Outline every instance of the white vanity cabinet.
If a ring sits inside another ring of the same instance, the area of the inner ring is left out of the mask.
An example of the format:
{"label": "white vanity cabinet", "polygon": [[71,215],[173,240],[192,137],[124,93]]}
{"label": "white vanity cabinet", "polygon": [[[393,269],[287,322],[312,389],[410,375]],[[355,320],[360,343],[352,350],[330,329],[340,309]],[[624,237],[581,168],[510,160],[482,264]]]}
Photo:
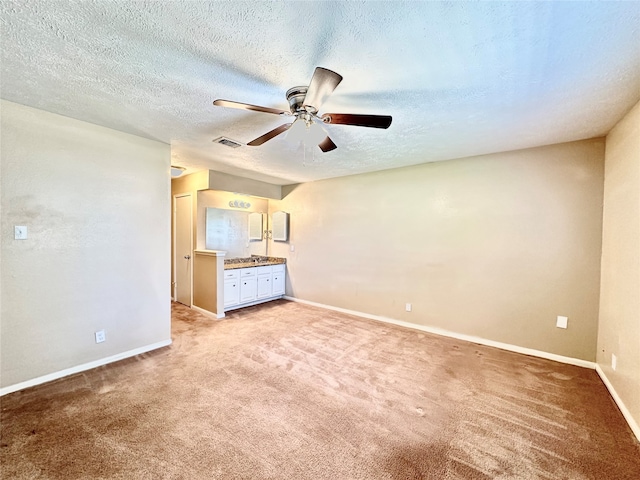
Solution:
{"label": "white vanity cabinet", "polygon": [[280,264],[278,265],[273,265],[272,268],[272,292],[271,292],[273,296],[280,296],[285,294],[285,264]]}
{"label": "white vanity cabinet", "polygon": [[262,266],[254,268],[257,272],[257,298],[260,299],[268,298],[272,296],[272,266]]}
{"label": "white vanity cabinet", "polygon": [[284,264],[278,264],[225,270],[224,273],[224,305],[225,311],[243,307],[260,303],[282,297],[285,293],[285,279],[286,273]]}
{"label": "white vanity cabinet", "polygon": [[224,308],[240,304],[240,279],[239,270],[224,270]]}
{"label": "white vanity cabinet", "polygon": [[240,269],[240,303],[245,303],[255,301],[257,298],[257,275],[256,268],[254,267],[252,268],[244,268]]}

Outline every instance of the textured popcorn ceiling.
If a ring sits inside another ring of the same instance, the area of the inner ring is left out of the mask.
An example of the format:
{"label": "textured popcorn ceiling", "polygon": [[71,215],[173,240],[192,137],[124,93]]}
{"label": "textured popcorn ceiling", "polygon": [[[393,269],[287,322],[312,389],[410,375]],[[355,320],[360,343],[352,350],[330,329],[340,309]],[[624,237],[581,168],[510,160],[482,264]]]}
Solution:
{"label": "textured popcorn ceiling", "polygon": [[[187,167],[189,172],[210,169],[276,183],[285,184],[588,138],[606,134],[640,96],[640,2],[337,2],[67,1],[0,1],[2,53],[1,98],[171,144],[173,163]],[[276,115],[214,107],[211,102],[217,98],[287,109],[285,93],[289,87],[308,84],[316,66],[324,66],[345,77],[320,112],[392,114],[394,124],[387,130],[335,125],[325,126],[339,149],[323,154],[316,148],[293,147],[280,136],[260,147],[229,148],[211,142],[221,135],[245,143],[287,121]]]}

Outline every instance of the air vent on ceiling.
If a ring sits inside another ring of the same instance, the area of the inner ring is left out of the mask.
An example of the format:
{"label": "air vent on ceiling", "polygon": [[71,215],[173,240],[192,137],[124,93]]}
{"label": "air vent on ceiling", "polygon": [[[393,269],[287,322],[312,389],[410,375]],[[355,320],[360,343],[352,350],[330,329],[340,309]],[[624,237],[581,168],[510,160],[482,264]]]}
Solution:
{"label": "air vent on ceiling", "polygon": [[225,137],[219,137],[215,139],[214,138],[213,142],[233,148],[237,148],[242,146],[243,144]]}

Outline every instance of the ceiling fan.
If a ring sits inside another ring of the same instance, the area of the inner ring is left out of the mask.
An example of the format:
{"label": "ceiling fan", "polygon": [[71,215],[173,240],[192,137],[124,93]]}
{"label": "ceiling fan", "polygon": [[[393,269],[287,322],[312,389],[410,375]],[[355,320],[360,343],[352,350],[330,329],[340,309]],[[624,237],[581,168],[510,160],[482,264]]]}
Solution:
{"label": "ceiling fan", "polygon": [[219,106],[295,117],[293,121],[282,125],[251,141],[246,145],[253,146],[258,146],[288,130],[291,129],[290,135],[295,132],[298,139],[302,139],[306,132],[310,134],[307,138],[311,139],[324,153],[338,148],[319,124],[338,124],[387,129],[392,121],[392,116],[356,114],[326,113],[322,115],[318,114],[319,108],[331,94],[342,80],[342,76],[330,70],[320,67],[316,67],[309,86],[300,86],[289,89],[286,94],[290,109],[289,111],[219,99],[213,102],[214,106]]}

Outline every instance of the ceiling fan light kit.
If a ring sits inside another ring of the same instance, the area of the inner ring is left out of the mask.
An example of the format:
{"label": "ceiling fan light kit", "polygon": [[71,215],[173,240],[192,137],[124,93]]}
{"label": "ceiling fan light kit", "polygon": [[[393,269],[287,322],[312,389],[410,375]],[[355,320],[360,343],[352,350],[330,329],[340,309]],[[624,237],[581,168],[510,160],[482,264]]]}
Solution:
{"label": "ceiling fan light kit", "polygon": [[215,106],[248,110],[295,117],[293,121],[282,125],[247,143],[248,146],[258,146],[288,130],[287,141],[292,142],[298,142],[302,141],[317,145],[324,153],[338,148],[320,124],[334,124],[387,129],[392,121],[392,116],[333,113],[327,113],[322,116],[318,115],[319,108],[333,92],[341,81],[343,77],[335,72],[321,67],[316,67],[314,74],[308,87],[302,86],[290,88],[286,93],[290,111],[282,110],[220,99],[213,102]]}
{"label": "ceiling fan light kit", "polygon": [[303,142],[316,145],[323,141],[327,135],[326,131],[318,124],[309,119],[300,116],[293,123],[289,129],[286,136],[286,140],[290,143],[296,144],[300,142]]}

